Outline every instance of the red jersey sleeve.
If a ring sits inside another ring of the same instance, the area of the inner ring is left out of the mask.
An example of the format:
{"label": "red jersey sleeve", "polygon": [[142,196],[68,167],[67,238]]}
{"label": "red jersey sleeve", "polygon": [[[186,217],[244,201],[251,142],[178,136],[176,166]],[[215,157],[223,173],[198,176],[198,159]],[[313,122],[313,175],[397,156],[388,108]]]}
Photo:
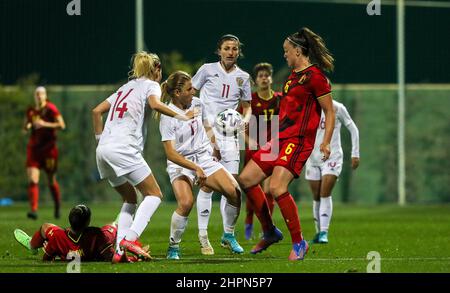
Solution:
{"label": "red jersey sleeve", "polygon": [[316,99],[318,99],[330,93],[331,91],[331,86],[329,81],[325,75],[320,72],[316,72],[311,75],[311,78],[309,84],[311,92],[313,93]]}
{"label": "red jersey sleeve", "polygon": [[60,238],[65,238],[65,230],[55,225],[50,227],[45,231],[46,242],[45,240],[43,250],[45,254],[44,259],[46,260],[53,259],[61,254],[60,248],[58,244]]}
{"label": "red jersey sleeve", "polygon": [[48,108],[50,111],[53,117],[54,118],[59,117],[57,116],[61,115],[59,111],[56,106],[52,103],[48,103]]}

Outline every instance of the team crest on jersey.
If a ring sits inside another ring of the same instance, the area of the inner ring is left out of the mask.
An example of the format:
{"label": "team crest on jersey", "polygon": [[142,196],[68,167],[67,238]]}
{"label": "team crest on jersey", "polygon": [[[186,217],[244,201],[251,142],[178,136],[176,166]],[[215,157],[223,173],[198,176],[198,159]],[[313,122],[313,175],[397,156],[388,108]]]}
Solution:
{"label": "team crest on jersey", "polygon": [[258,102],[256,105],[257,107],[261,107],[262,106],[261,103]]}
{"label": "team crest on jersey", "polygon": [[290,80],[286,82],[284,88],[284,92],[286,95],[289,89],[289,87],[292,82],[292,80]]}
{"label": "team crest on jersey", "polygon": [[236,81],[239,87],[241,87],[242,86],[244,82],[243,78],[239,77],[238,78],[237,76]]}
{"label": "team crest on jersey", "polygon": [[299,77],[298,84],[303,84],[307,82],[308,80],[309,82],[310,76],[310,72],[308,72],[304,73],[300,78]]}

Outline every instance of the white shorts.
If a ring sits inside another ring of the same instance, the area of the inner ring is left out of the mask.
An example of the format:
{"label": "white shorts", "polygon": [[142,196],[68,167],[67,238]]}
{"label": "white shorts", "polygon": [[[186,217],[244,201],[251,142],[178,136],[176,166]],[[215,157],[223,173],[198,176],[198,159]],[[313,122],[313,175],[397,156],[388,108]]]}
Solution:
{"label": "white shorts", "polygon": [[124,184],[127,180],[134,186],[143,181],[145,178],[151,174],[151,170],[139,151],[133,148],[123,148],[123,146],[107,144],[109,145],[99,145],[96,150],[96,157],[97,165],[100,176],[102,179],[107,178],[112,186],[115,187]]}
{"label": "white shorts", "polygon": [[342,170],[342,160],[334,160],[331,158],[326,161],[322,163],[319,165],[313,164],[308,160],[306,164],[305,179],[308,180],[316,181],[320,181],[324,175],[333,175],[337,177],[339,177],[340,174]]}
{"label": "white shorts", "polygon": [[225,168],[228,171],[232,174],[238,174],[239,170],[240,155],[239,144],[239,140],[235,137],[230,137],[224,136],[214,131],[215,133],[216,143],[220,150],[221,158],[220,162]]}
{"label": "white shorts", "polygon": [[[210,151],[205,151],[205,152],[198,154],[187,156],[185,158],[195,163],[201,167],[205,173],[206,176],[209,176],[213,174],[224,167],[223,165],[216,161],[216,160],[212,155]],[[179,177],[184,176],[188,177],[194,183],[196,175],[195,171],[182,167],[170,161],[167,161],[168,165],[167,168],[167,172],[170,178],[170,182],[173,183],[173,181]]]}
{"label": "white shorts", "polygon": [[138,169],[127,174],[123,175],[119,177],[115,176],[112,176],[108,177],[108,181],[112,187],[116,187],[122,185],[127,182],[134,186],[138,185],[140,183],[152,173],[150,168],[146,165]]}

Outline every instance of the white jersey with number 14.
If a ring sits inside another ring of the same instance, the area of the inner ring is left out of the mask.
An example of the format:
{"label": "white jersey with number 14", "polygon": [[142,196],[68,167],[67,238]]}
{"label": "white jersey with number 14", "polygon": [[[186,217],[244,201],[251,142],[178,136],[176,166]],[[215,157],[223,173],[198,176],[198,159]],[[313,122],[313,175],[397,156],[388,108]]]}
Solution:
{"label": "white jersey with number 14", "polygon": [[141,152],[143,151],[147,129],[146,124],[150,110],[148,103],[147,98],[152,95],[160,97],[161,93],[160,85],[156,82],[148,79],[141,78],[130,81],[121,87],[113,94],[106,99],[111,105],[99,143],[99,145],[109,144],[122,145],[133,148]]}

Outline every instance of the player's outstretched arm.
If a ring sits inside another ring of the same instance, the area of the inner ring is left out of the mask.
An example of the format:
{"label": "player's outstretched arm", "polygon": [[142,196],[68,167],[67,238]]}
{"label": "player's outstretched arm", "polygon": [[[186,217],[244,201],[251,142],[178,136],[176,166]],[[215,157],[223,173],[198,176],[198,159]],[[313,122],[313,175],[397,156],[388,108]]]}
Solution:
{"label": "player's outstretched arm", "polygon": [[150,107],[154,110],[159,112],[160,113],[170,117],[174,117],[175,118],[183,121],[187,121],[191,119],[197,115],[194,111],[188,111],[185,115],[181,115],[174,111],[165,104],[165,103],[161,102],[159,97],[154,95],[150,95],[148,98],[148,102]]}

